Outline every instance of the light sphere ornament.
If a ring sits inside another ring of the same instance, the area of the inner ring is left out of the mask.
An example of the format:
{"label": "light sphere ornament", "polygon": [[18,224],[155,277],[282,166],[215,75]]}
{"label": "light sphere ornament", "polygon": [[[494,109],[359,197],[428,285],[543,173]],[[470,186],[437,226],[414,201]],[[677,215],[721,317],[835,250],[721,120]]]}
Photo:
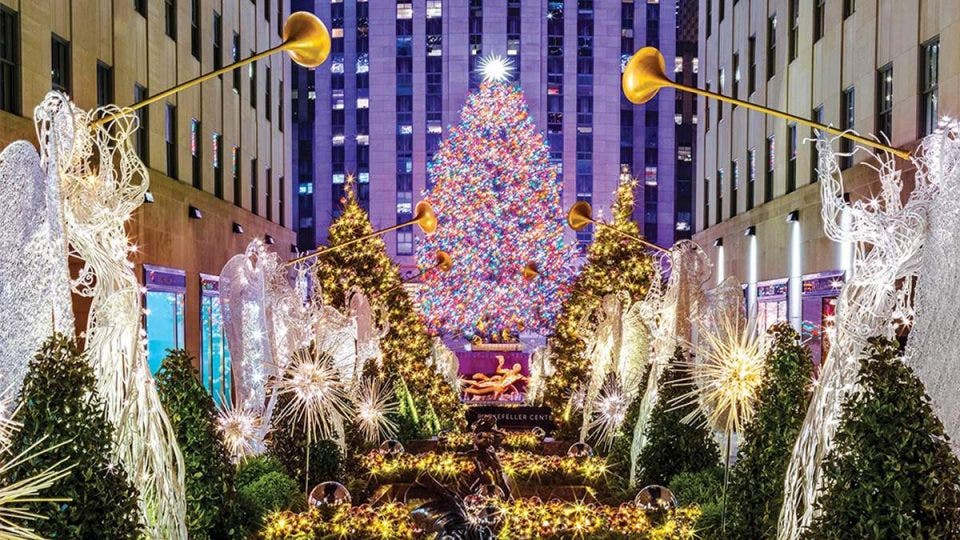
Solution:
{"label": "light sphere ornament", "polygon": [[313,507],[336,506],[351,504],[352,498],[346,487],[340,483],[335,481],[326,481],[314,487],[311,491],[308,498],[309,505]]}
{"label": "light sphere ornament", "polygon": [[667,510],[676,508],[678,503],[671,490],[663,486],[657,485],[650,485],[643,488],[636,496],[634,500],[634,506],[648,510]]}
{"label": "light sphere ornament", "polygon": [[546,437],[547,433],[543,428],[537,426],[531,429],[531,434],[536,437],[538,441],[543,442]]}
{"label": "light sphere ornament", "polygon": [[402,455],[405,451],[403,445],[399,441],[392,439],[383,442],[377,451],[382,455],[392,457]]}
{"label": "light sphere ornament", "polygon": [[570,446],[567,452],[567,457],[582,458],[591,457],[594,455],[592,447],[587,442],[577,442]]}
{"label": "light sphere ornament", "polygon": [[484,81],[505,82],[512,78],[514,67],[512,59],[496,54],[481,57],[479,64],[480,71]]}

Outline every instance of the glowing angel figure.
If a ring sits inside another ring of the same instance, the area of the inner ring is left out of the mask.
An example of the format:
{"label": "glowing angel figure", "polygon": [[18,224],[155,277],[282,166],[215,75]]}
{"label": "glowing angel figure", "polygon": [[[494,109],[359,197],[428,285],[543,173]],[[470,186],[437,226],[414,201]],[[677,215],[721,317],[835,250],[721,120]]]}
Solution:
{"label": "glowing angel figure", "polygon": [[530,379],[527,386],[525,400],[530,404],[539,404],[543,398],[543,394],[546,381],[555,374],[556,370],[551,360],[552,351],[549,344],[539,347],[531,354],[529,365]]}
{"label": "glowing angel figure", "polygon": [[40,146],[40,154],[29,141],[17,141],[0,151],[0,191],[4,194],[0,202],[0,387],[6,388],[16,395],[27,372],[27,365],[44,339],[54,332],[74,333],[74,321],[70,293],[70,280],[61,211],[59,166],[69,162],[73,147],[73,122],[70,108],[63,106],[67,99],[59,94],[51,94],[34,112]]}
{"label": "glowing angel figure", "polygon": [[592,408],[608,375],[616,366],[622,339],[622,313],[623,303],[620,295],[608,294],[602,300],[600,305],[595,312],[596,322],[594,326],[586,316],[580,323],[579,332],[585,344],[585,354],[590,366],[590,376],[586,386],[583,407],[583,422],[580,433],[580,441],[586,441],[589,435],[590,427],[589,423],[593,412]]}
{"label": "glowing angel figure", "polygon": [[892,156],[887,156],[874,165],[881,182],[881,196],[867,201],[845,202],[842,175],[829,140],[822,138],[817,141],[822,202],[821,210],[826,236],[837,242],[851,244],[855,247],[852,273],[842,288],[837,303],[834,338],[813,393],[801,431],[793,449],[785,480],[784,503],[780,515],[778,537],[793,540],[812,521],[815,501],[822,481],[822,461],[832,447],[843,403],[851,393],[859,391],[856,381],[859,369],[859,362],[868,338],[877,335],[893,336],[897,324],[910,323],[912,282],[920,267],[920,253],[926,237],[928,211],[936,189],[922,160],[915,178],[915,186],[906,204],[901,202],[902,180]]}
{"label": "glowing angel figure", "polygon": [[314,346],[326,352],[331,358],[331,365],[337,372],[344,383],[351,385],[355,379],[357,364],[357,325],[356,318],[345,315],[332,306],[323,304],[319,300],[319,294],[315,294],[314,298],[317,317],[314,328]]}
{"label": "glowing angel figure", "polygon": [[[60,95],[50,94],[41,106],[55,120],[40,127],[39,140],[56,144],[68,142],[72,130],[72,153],[58,164],[61,181],[66,239],[74,255],[84,263],[74,284],[76,293],[92,298],[86,331],[86,348],[96,376],[98,389],[104,399],[107,418],[115,427],[117,455],[139,491],[139,506],[149,537],[168,539],[186,538],[184,479],[184,465],[174,432],[160,402],[146,358],[145,334],[142,325],[141,289],[128,256],[135,250],[126,235],[125,224],[143,200],[149,184],[146,168],[132,147],[131,140],[137,128],[137,117],[112,106],[87,113],[75,108]],[[57,122],[57,111],[71,111],[73,128],[66,128]],[[117,116],[108,125],[93,125],[96,119],[108,114]]]}
{"label": "glowing angel figure", "polygon": [[428,366],[433,368],[436,373],[442,376],[445,381],[453,388],[456,393],[460,393],[459,361],[455,353],[446,346],[440,337],[436,336],[432,338],[431,354],[428,360]]}
{"label": "glowing angel figure", "polygon": [[640,453],[646,442],[645,431],[657,398],[657,383],[679,343],[690,343],[693,338],[693,322],[699,318],[699,312],[706,302],[702,285],[709,279],[711,268],[708,256],[698,245],[688,240],[681,240],[672,247],[669,254],[670,276],[661,298],[659,284],[655,282],[644,302],[644,320],[652,324],[653,348],[651,363],[633,432],[629,484],[634,486],[637,475],[636,464]]}
{"label": "glowing angel figure", "polygon": [[362,376],[366,362],[372,360],[376,361],[379,367],[381,360],[380,342],[386,335],[390,328],[383,310],[374,307],[364,293],[357,287],[352,287],[347,291],[345,304],[348,316],[354,318],[356,327],[356,363],[353,377],[358,378]]}

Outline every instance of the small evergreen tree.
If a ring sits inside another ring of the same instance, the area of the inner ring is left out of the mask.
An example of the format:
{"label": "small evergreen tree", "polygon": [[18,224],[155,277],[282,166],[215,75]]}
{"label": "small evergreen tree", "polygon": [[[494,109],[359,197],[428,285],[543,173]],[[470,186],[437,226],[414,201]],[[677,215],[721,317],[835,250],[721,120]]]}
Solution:
{"label": "small evergreen tree", "polygon": [[62,334],[55,334],[44,343],[29,364],[28,373],[18,396],[20,407],[17,419],[24,425],[12,438],[10,452],[14,456],[43,440],[40,444],[52,449],[10,470],[6,482],[11,483],[27,478],[61,462],[72,467],[70,474],[57,482],[46,492],[46,496],[68,498],[69,502],[34,502],[26,505],[24,510],[47,518],[31,522],[36,533],[45,538],[78,538],[131,539],[138,538],[142,532],[137,501],[138,494],[121,464],[112,462],[113,427],[106,421],[103,402],[96,390],[94,373],[86,357],[72,340]]}
{"label": "small evergreen tree", "polygon": [[951,450],[941,422],[934,414],[922,383],[900,357],[897,343],[885,338],[870,338],[866,357],[862,359],[858,380],[861,391],[849,398],[843,407],[833,449],[823,463],[823,487],[816,504],[816,518],[804,535],[811,538],[960,538],[960,462]]}
{"label": "small evergreen tree", "polygon": [[678,346],[669,365],[665,369],[658,382],[658,399],[651,413],[651,419],[647,427],[647,441],[638,458],[640,485],[658,484],[666,486],[669,480],[679,473],[687,472],[692,473],[717,465],[720,459],[719,448],[705,424],[706,420],[699,411],[689,423],[681,420],[699,409],[695,402],[677,402],[687,391],[683,383],[684,374],[679,365],[685,362],[684,351]]}
{"label": "small evergreen tree", "polygon": [[[316,268],[316,278],[324,303],[340,308],[344,307],[345,295],[351,287],[357,286],[367,295],[386,307],[390,330],[380,343],[383,358],[381,372],[376,374],[391,377],[401,376],[407,382],[422,417],[433,407],[444,427],[461,427],[465,424],[463,407],[455,390],[433,370],[427,368],[432,342],[425,324],[401,283],[400,272],[387,253],[384,241],[379,238],[373,238],[344,249],[336,250],[318,258]],[[367,214],[357,201],[353,189],[348,186],[341,215],[332,222],[328,230],[329,245],[337,245],[374,231]],[[431,434],[433,427],[422,424],[421,429],[423,435]]]}
{"label": "small evergreen tree", "polygon": [[177,441],[183,455],[185,467],[185,484],[187,503],[187,528],[192,539],[229,538],[235,534],[233,524],[235,497],[233,482],[233,466],[229,461],[227,451],[215,424],[216,409],[212,398],[203,387],[193,366],[193,360],[184,350],[173,350],[168,353],[156,375],[157,388],[160,400],[169,417],[177,437]]}
{"label": "small evergreen tree", "polygon": [[786,323],[779,323],[768,331],[772,341],[765,358],[765,377],[759,390],[755,414],[745,427],[742,435],[738,461],[732,472],[728,492],[729,504],[727,530],[733,538],[774,538],[776,534],[779,512],[782,505],[784,478],[794,444],[804,420],[810,395],[812,375],[812,361],[809,351],[799,343],[799,335]]}
{"label": "small evergreen tree", "polygon": [[[593,242],[588,249],[586,262],[574,281],[571,293],[564,302],[553,334],[550,338],[556,371],[548,380],[544,394],[544,402],[559,416],[564,411],[567,398],[586,380],[589,373],[590,359],[584,357],[585,345],[578,331],[580,322],[598,307],[603,296],[620,291],[628,292],[632,301],[644,299],[654,275],[652,260],[644,246],[619,234],[611,228],[636,236],[640,236],[639,228],[633,220],[635,181],[629,181],[619,184],[612,210],[612,228],[604,227],[596,229]],[[577,419],[570,418],[567,423],[579,426]]]}

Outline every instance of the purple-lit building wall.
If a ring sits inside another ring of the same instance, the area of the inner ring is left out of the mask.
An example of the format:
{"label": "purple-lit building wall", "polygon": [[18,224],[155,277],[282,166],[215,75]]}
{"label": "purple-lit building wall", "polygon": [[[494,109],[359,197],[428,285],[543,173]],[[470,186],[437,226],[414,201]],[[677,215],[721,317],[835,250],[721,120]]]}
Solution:
{"label": "purple-lit building wall", "polygon": [[[315,71],[294,68],[292,102],[294,131],[293,168],[297,172],[295,220],[301,250],[324,243],[328,224],[338,213],[345,180],[352,175],[363,204],[368,208],[374,227],[384,227],[406,220],[428,186],[427,165],[448,127],[456,122],[466,96],[481,80],[476,68],[480,58],[493,53],[509,57],[515,64],[514,81],[522,85],[531,113],[551,147],[551,160],[561,168],[563,207],[584,199],[607,217],[615,188],[621,177],[632,176],[638,179],[636,218],[646,236],[664,246],[689,235],[692,222],[692,169],[695,134],[695,101],[666,90],[646,106],[636,106],[623,99],[620,87],[621,66],[638,47],[655,45],[664,53],[670,74],[696,83],[697,0],[637,1],[607,0],[415,0],[371,1],[292,0],[293,9],[315,12],[330,27],[333,45],[330,60]],[[417,231],[400,231],[385,236],[389,250],[399,263],[412,267]],[[590,231],[568,237],[586,246],[592,238]]]}

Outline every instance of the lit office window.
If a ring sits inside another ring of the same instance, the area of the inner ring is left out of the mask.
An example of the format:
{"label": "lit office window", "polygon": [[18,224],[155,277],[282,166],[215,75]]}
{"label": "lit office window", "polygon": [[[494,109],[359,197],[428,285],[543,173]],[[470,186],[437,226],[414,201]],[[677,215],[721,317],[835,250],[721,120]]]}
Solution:
{"label": "lit office window", "polygon": [[893,86],[893,69],[892,64],[888,64],[877,71],[877,100],[876,127],[877,135],[888,140],[892,137]]}
{"label": "lit office window", "polygon": [[184,347],[184,302],[186,287],[185,272],[179,270],[149,265],[144,265],[144,281],[146,290],[144,302],[145,308],[145,329],[147,336],[147,345],[148,361],[151,373],[156,373],[168,351],[172,349],[180,349]]}
{"label": "lit office window", "polygon": [[201,274],[201,303],[200,308],[201,330],[201,356],[200,374],[203,385],[211,395],[214,401],[218,405],[231,402],[231,389],[232,381],[230,355],[225,336],[218,277]]}
{"label": "lit office window", "polygon": [[920,63],[921,67],[920,80],[920,99],[921,103],[920,120],[920,137],[931,134],[938,124],[938,112],[939,54],[939,36],[922,45],[920,49]]}

